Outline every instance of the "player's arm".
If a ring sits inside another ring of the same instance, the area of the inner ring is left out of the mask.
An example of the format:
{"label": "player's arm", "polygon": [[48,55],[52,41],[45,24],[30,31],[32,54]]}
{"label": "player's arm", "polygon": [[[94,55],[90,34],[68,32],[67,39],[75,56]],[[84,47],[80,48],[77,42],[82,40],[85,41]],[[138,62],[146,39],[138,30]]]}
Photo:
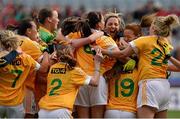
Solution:
{"label": "player's arm", "polygon": [[70,44],[75,48],[78,48],[90,43],[92,43],[97,39],[103,35],[104,35],[104,32],[100,31],[96,32],[85,38],[82,38],[74,40],[70,40]]}
{"label": "player's arm", "polygon": [[107,50],[105,49],[101,49],[102,53],[111,56],[109,57],[114,57],[118,59],[125,59],[127,57],[131,56],[134,52],[131,46],[129,45],[128,44],[127,48],[126,48],[123,50],[116,49],[116,50],[111,49]]}
{"label": "player's arm", "polygon": [[171,71],[179,72],[180,70],[180,61],[171,56],[169,59],[171,61],[173,65],[168,66],[168,70]]}
{"label": "player's arm", "polygon": [[103,58],[102,54],[100,50],[96,50],[96,54],[94,58],[94,63],[95,67],[94,74],[90,80],[89,85],[94,86],[98,86],[100,77],[100,64],[103,59]]}
{"label": "player's arm", "polygon": [[178,68],[174,65],[168,65],[168,69],[166,70],[176,72],[180,72],[180,68]]}
{"label": "player's arm", "polygon": [[[117,58],[118,60],[124,64],[124,68],[123,71],[129,71],[134,69],[136,64],[136,61],[127,56],[123,55],[123,57],[119,56],[119,54],[118,53],[122,51],[118,49],[120,48],[112,48],[114,49],[102,49],[106,52],[109,53],[110,50],[113,52],[116,52],[114,53],[115,55],[116,56],[109,55],[109,56]],[[130,53],[129,55],[131,55]],[[116,53],[118,54],[115,54]]]}
{"label": "player's arm", "polygon": [[41,61],[39,70],[38,71],[42,73],[44,73],[48,72],[49,66],[49,54],[46,52],[44,52],[43,55],[42,61]]}
{"label": "player's arm", "polygon": [[104,32],[101,31],[95,32],[89,36],[85,38],[73,39],[66,38],[62,33],[60,29],[58,32],[57,40],[58,38],[59,40],[57,41],[61,41],[64,40],[69,42],[69,45],[70,43],[72,47],[77,48],[78,48],[87,44],[94,42],[95,40],[105,34],[104,33]]}

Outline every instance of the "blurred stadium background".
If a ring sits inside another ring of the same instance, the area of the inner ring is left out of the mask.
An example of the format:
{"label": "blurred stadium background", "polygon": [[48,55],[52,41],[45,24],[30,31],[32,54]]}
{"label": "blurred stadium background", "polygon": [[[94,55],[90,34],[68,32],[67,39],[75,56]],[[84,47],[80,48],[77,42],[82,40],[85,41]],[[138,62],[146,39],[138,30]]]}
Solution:
{"label": "blurred stadium background", "polygon": [[[141,18],[143,15],[155,12],[159,15],[167,15],[173,13],[179,16],[180,16],[180,0],[125,0],[0,0],[0,29],[2,29],[6,28],[7,24],[18,24],[19,21],[24,18],[29,16],[34,17],[37,15],[39,9],[46,7],[56,9],[59,13],[59,17],[61,21],[66,17],[75,15],[76,16],[80,16],[84,13],[92,10],[96,10],[104,12],[113,11],[115,10],[122,13],[125,21],[126,23],[133,22],[139,22]],[[180,73],[171,73],[169,80],[171,84],[171,100],[170,107],[168,115],[168,117],[173,118],[180,118]],[[178,28],[173,31],[173,39],[174,51],[173,53],[174,57],[180,60],[180,28]]]}

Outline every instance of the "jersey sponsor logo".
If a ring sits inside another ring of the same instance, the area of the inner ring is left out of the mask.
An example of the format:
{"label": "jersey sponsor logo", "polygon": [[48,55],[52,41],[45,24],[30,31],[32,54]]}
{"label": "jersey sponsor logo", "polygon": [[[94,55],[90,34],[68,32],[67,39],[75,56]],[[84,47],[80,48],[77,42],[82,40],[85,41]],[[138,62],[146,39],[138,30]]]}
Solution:
{"label": "jersey sponsor logo", "polygon": [[66,73],[66,69],[64,68],[52,68],[51,70],[51,74],[65,74]]}
{"label": "jersey sponsor logo", "polygon": [[18,66],[22,64],[22,60],[19,58],[15,59],[12,63],[12,65],[17,65]]}

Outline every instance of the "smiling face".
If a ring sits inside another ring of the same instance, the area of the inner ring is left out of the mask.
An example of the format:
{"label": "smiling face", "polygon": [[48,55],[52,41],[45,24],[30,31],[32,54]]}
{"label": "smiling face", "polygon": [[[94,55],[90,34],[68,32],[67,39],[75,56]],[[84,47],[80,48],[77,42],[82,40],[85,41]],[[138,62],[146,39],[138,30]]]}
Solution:
{"label": "smiling face", "polygon": [[34,41],[38,41],[38,33],[36,24],[32,21],[29,23],[31,24],[31,28],[29,28],[27,29],[26,34],[30,39]]}
{"label": "smiling face", "polygon": [[58,16],[58,12],[54,10],[55,11],[52,11],[51,24],[53,30],[56,30],[58,27],[59,20]]}
{"label": "smiling face", "polygon": [[133,31],[129,29],[125,29],[124,32],[124,38],[126,42],[129,42],[135,39],[136,37]]}
{"label": "smiling face", "polygon": [[118,18],[114,17],[112,17],[108,19],[105,26],[106,31],[111,35],[117,33],[115,32],[119,31],[119,28],[120,26]]}
{"label": "smiling face", "polygon": [[126,43],[127,42],[129,42],[141,36],[142,35],[141,30],[141,28],[139,24],[135,23],[130,23],[132,24],[127,24],[124,30],[124,35]]}

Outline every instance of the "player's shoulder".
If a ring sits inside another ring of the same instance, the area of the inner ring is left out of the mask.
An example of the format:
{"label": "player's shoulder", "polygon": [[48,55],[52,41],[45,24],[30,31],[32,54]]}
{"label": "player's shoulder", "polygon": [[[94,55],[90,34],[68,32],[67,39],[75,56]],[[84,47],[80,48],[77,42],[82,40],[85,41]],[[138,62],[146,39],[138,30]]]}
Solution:
{"label": "player's shoulder", "polygon": [[71,73],[76,74],[80,74],[80,75],[84,74],[84,71],[79,67],[74,67],[73,70],[70,71]]}
{"label": "player's shoulder", "polygon": [[111,40],[112,38],[110,36],[104,35],[100,37],[101,39],[106,40],[106,39]]}
{"label": "player's shoulder", "polygon": [[81,33],[79,32],[72,32],[68,34],[67,37],[71,39],[76,39],[81,38]]}
{"label": "player's shoulder", "polygon": [[28,36],[23,36],[19,35],[17,36],[21,39],[19,40],[27,41],[25,40],[30,41],[31,41],[30,38],[26,37]]}

